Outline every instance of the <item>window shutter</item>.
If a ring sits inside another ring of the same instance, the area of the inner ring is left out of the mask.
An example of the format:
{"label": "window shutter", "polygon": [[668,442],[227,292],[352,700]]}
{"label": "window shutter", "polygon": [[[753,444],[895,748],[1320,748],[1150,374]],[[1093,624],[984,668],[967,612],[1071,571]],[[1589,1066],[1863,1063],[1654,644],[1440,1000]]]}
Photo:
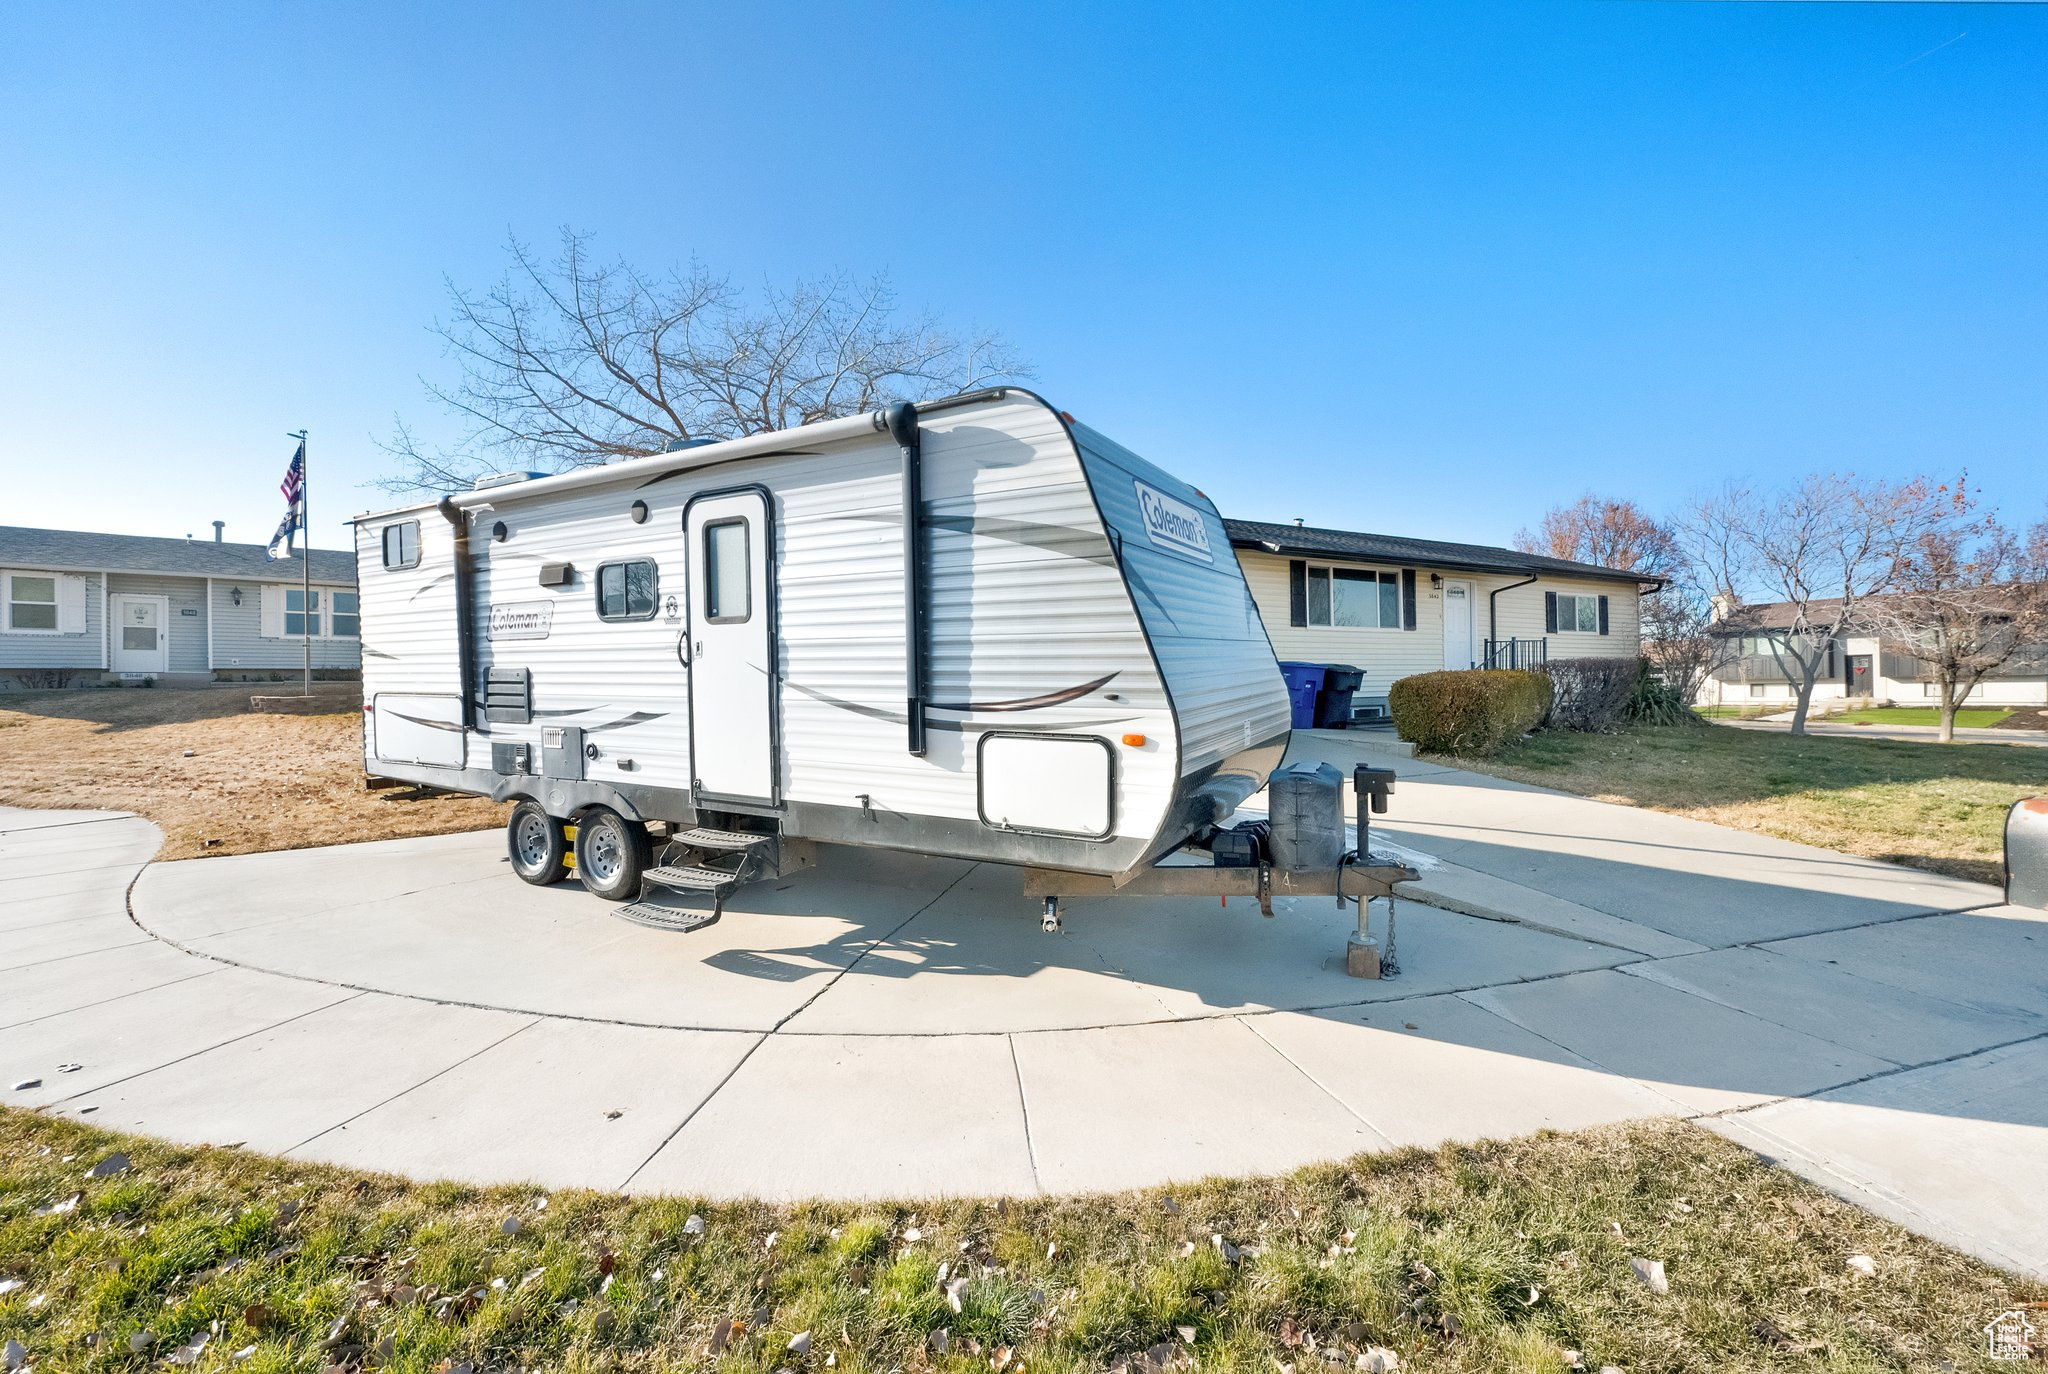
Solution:
{"label": "window shutter", "polygon": [[1557,593],[1553,591],[1546,591],[1545,596],[1545,633],[1556,633],[1558,628],[1558,616]]}
{"label": "window shutter", "polygon": [[260,636],[267,638],[283,638],[284,632],[285,599],[283,586],[276,584],[262,584],[260,588]]}
{"label": "window shutter", "polygon": [[65,634],[83,634],[86,629],[86,583],[84,578],[76,576],[64,576],[59,579],[58,595],[59,601],[58,630]]}
{"label": "window shutter", "polygon": [[1603,636],[1609,635],[1609,598],[1605,594],[1598,597],[1598,633]]}
{"label": "window shutter", "polygon": [[1302,560],[1292,560],[1289,565],[1290,599],[1289,624],[1294,627],[1305,627],[1307,623],[1307,599],[1306,562]]}
{"label": "window shutter", "polygon": [[1417,629],[1417,582],[1416,571],[1411,568],[1401,570],[1401,586],[1403,629],[1409,631]]}

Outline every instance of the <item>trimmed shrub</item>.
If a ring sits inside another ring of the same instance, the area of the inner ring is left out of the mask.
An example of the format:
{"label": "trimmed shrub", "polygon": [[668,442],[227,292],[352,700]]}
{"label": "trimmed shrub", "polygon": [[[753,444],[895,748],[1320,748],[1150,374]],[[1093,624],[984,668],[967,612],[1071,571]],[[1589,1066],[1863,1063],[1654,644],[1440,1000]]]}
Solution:
{"label": "trimmed shrub", "polygon": [[1621,726],[1628,703],[1648,665],[1640,658],[1581,657],[1552,659],[1539,670],[1552,680],[1554,700],[1545,723],[1548,728],[1584,732],[1609,732]]}
{"label": "trimmed shrub", "polygon": [[1459,670],[1424,673],[1398,680],[1389,689],[1389,706],[1399,737],[1428,752],[1482,757],[1498,750],[1503,744],[1534,729],[1551,707],[1552,683],[1540,673],[1516,670]]}

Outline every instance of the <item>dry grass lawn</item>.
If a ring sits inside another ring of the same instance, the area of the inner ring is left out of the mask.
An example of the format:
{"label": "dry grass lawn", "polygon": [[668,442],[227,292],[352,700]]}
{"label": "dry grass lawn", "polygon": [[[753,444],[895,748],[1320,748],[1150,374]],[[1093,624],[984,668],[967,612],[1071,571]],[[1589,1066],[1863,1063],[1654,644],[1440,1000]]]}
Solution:
{"label": "dry grass lawn", "polygon": [[116,809],[136,812],[159,824],[166,836],[162,860],[244,853],[487,828],[504,823],[505,808],[481,799],[442,797],[408,801],[394,792],[368,792],[362,785],[359,695],[335,692],[330,714],[299,716],[251,713],[250,694],[290,690],[245,684],[194,689],[112,689],[0,695],[0,804],[36,808]]}
{"label": "dry grass lawn", "polygon": [[[301,1371],[700,1370],[726,1374],[1100,1374],[1348,1374],[1364,1368],[1557,1374],[1615,1366],[1632,1374],[1993,1370],[1978,1329],[2004,1309],[2048,1296],[2042,1285],[2014,1278],[1850,1206],[1690,1123],[1668,1121],[1499,1143],[1365,1156],[1272,1179],[1217,1181],[1108,1197],[778,1205],[415,1183],[216,1149],[175,1147],[0,1108],[0,1281],[0,1328],[38,1369]],[[1668,1292],[1637,1278],[1632,1260],[1661,1263]],[[99,1180],[85,1174],[118,1150],[132,1167]]]}
{"label": "dry grass lawn", "polygon": [[1621,804],[1634,805],[1983,882],[2000,883],[2004,817],[2013,801],[2048,792],[2048,750],[1991,744],[1942,744],[1783,734],[1710,726],[1637,728],[1610,735],[1544,731],[1487,760],[1451,760],[1463,767]]}

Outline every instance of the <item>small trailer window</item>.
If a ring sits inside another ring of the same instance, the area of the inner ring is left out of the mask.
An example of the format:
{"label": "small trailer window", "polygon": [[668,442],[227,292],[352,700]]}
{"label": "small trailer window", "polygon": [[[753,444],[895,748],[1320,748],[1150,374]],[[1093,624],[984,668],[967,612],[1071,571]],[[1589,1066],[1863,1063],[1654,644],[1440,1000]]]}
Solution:
{"label": "small trailer window", "polygon": [[655,613],[657,604],[658,570],[653,560],[636,560],[631,562],[600,564],[596,579],[598,613],[601,620],[611,621],[650,619]]}
{"label": "small trailer window", "polygon": [[387,526],[382,531],[382,562],[387,569],[409,569],[419,564],[419,526],[417,521],[408,521]]}
{"label": "small trailer window", "polygon": [[706,619],[713,623],[741,623],[750,619],[749,533],[746,519],[732,519],[709,524],[704,527]]}

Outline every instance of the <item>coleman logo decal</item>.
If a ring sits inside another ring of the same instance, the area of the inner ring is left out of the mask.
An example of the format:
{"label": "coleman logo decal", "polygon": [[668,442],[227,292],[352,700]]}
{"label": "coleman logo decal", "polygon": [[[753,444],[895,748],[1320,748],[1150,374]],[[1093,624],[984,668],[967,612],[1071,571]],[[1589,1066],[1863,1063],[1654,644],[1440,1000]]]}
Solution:
{"label": "coleman logo decal", "polygon": [[1155,545],[1208,562],[1214,562],[1206,522],[1199,510],[1142,482],[1134,480],[1140,513],[1147,534]]}
{"label": "coleman logo decal", "polygon": [[490,606],[487,636],[490,640],[543,639],[550,637],[553,603],[545,601],[514,603],[495,603]]}

